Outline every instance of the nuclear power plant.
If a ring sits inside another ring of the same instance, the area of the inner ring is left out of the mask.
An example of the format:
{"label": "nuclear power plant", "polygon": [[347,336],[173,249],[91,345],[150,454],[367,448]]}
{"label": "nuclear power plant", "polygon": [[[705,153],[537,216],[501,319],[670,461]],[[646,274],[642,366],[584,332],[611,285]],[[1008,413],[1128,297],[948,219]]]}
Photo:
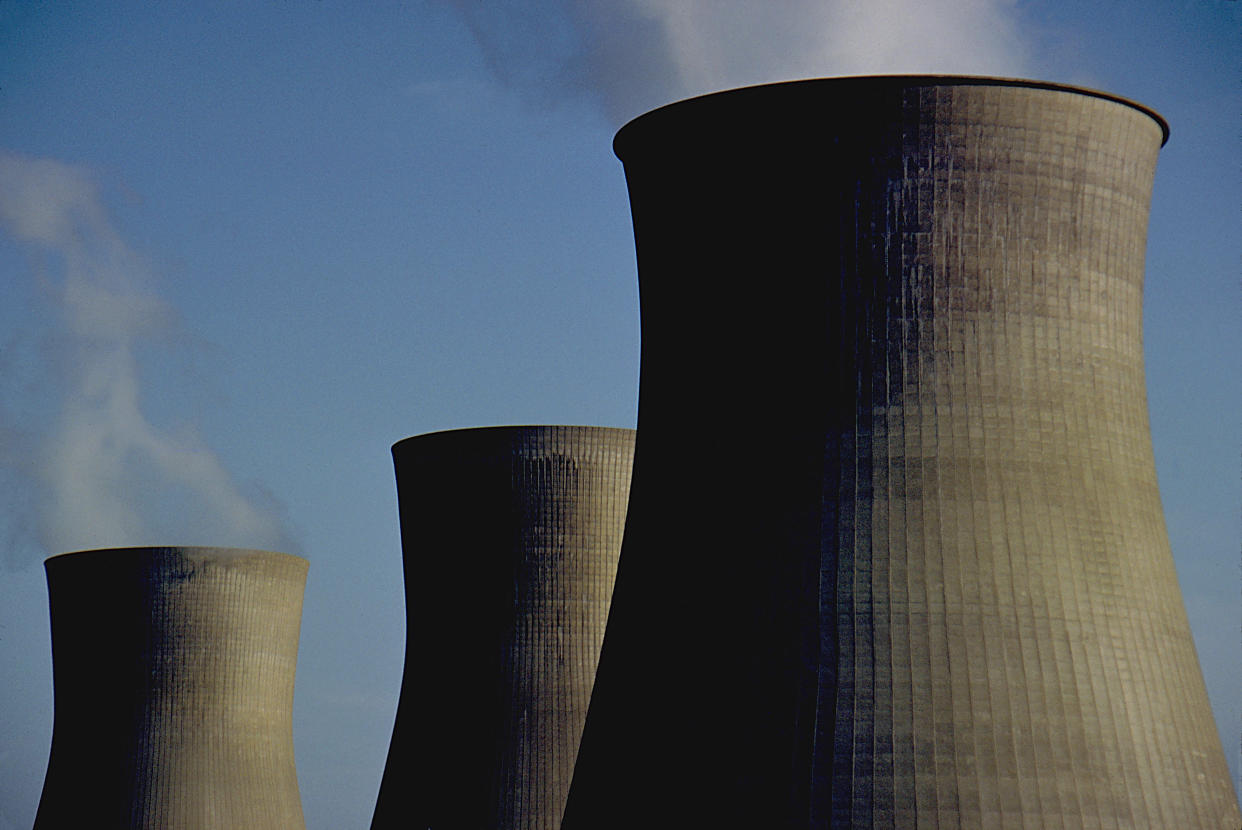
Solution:
{"label": "nuclear power plant", "polygon": [[447,431],[407,439],[394,445],[407,601],[407,641],[404,678],[388,757],[372,825],[373,830],[393,828],[493,828],[507,830],[556,830],[560,825],[588,704],[615,576],[628,497],[634,442],[633,430],[592,427],[526,426]]}
{"label": "nuclear power plant", "polygon": [[303,593],[308,565],[305,559],[285,554],[232,549],[175,547],[100,550],[59,555],[46,560],[51,615],[54,686],[54,721],[51,754],[35,825],[36,830],[62,830],[69,827],[148,828],[295,830],[304,826],[294,760],[291,715]]}
{"label": "nuclear power plant", "polygon": [[883,828],[988,827],[1237,828],[1239,813],[1193,646],[1163,523],[1145,406],[1141,321],[1146,222],[1155,162],[1168,128],[1152,110],[1106,94],[1046,83],[951,77],[875,77],[797,82],[714,94],[660,108],[625,125],[614,141],[629,185],[639,266],[642,333],[637,454],[618,580],[564,824],[565,830],[647,827]]}
{"label": "nuclear power plant", "polygon": [[[1116,830],[1240,830],[1242,818],[1205,690],[1165,530],[1149,430],[1142,345],[1145,237],[1156,159],[1169,128],[1154,110],[1107,93],[1036,81],[940,76],[882,76],[801,81],[732,90],[668,105],[629,122],[614,139],[629,187],[638,262],[642,334],[638,429],[521,425],[418,435],[394,445],[406,597],[405,675],[371,830],[634,830],[638,828],[1112,828]],[[293,756],[291,708],[306,561],[282,554],[209,548],[131,548],[60,555],[47,561],[55,685],[54,739],[36,830],[75,826],[85,803],[99,827],[303,828]]]}

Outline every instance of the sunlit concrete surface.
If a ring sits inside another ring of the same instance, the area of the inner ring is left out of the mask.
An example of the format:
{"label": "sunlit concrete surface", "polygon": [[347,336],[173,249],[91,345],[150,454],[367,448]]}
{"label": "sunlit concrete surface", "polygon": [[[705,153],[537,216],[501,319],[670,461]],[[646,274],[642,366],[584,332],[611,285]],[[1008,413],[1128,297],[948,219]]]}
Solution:
{"label": "sunlit concrete surface", "polygon": [[195,830],[295,830],[304,826],[294,760],[291,716],[303,594],[308,562],[287,554],[220,548],[171,547],[100,550],[59,555],[46,561],[51,613],[55,711],[51,756],[35,825],[36,830],[84,827]]}
{"label": "sunlit concrete surface", "polygon": [[372,828],[559,829],[592,686],[621,544],[634,450],[633,430],[592,427],[522,426],[448,431],[410,438],[393,446],[399,499],[407,604],[407,644],[404,676],[392,740]]}
{"label": "sunlit concrete surface", "polygon": [[631,121],[616,137],[633,207],[641,301],[640,449],[612,612],[564,824],[565,830],[649,827],[882,828],[1237,828],[1242,824],[1193,646],[1166,536],[1148,431],[1141,333],[1145,235],[1154,166],[1167,131],[1154,112],[1105,94],[1039,83],[983,79],[890,77],[802,82],[734,91],[671,105]]}

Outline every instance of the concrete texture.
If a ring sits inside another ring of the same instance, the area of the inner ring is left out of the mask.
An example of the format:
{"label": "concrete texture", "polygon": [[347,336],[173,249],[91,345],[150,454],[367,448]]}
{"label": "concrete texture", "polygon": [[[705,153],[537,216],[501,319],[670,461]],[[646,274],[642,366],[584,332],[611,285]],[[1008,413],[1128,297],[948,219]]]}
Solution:
{"label": "concrete texture", "polygon": [[625,518],[634,445],[634,431],[592,427],[526,426],[449,431],[410,438],[393,446],[400,506],[407,607],[407,644],[404,676],[391,746],[371,828],[555,829],[560,825],[604,631]]}
{"label": "concrete texture", "polygon": [[801,82],[722,93],[656,110],[622,128],[615,142],[631,191],[640,279],[642,338],[638,454],[619,577],[563,828],[1238,828],[1242,823],[1200,673],[1168,547],[1148,430],[1141,337],[1144,241],[1154,166],[1166,129],[1154,112],[1110,96],[1046,84],[953,78],[872,78]]}
{"label": "concrete texture", "polygon": [[51,755],[35,830],[83,827],[183,830],[289,830],[304,827],[293,753],[291,715],[306,561],[286,554],[229,549],[176,547],[103,550],[64,554],[46,560],[51,613],[55,714]]}

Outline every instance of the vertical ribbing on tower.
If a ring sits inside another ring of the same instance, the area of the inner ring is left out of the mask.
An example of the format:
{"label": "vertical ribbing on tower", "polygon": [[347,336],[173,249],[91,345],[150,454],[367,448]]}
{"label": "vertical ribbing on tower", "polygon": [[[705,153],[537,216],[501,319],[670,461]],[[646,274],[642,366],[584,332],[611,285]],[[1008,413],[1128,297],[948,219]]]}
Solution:
{"label": "vertical ribbing on tower", "polygon": [[626,511],[634,445],[633,430],[593,427],[525,426],[457,430],[413,437],[393,446],[400,508],[407,609],[407,656],[395,725],[372,828],[486,828],[490,830],[555,830],[559,827],[591,691],[610,600]]}
{"label": "vertical ribbing on tower", "polygon": [[614,602],[564,824],[565,830],[649,827],[980,827],[1237,828],[1240,817],[1196,658],[1165,532],[1149,435],[1141,341],[1143,258],[1153,170],[1166,127],[1152,111],[1110,95],[1037,82],[935,77],[880,77],[799,82],[720,93],[658,109],[626,125],[616,137],[633,207],[642,315],[638,457]]}
{"label": "vertical ribbing on tower", "polygon": [[51,756],[35,824],[36,830],[71,827],[295,830],[304,826],[293,753],[292,703],[307,561],[287,554],[219,548],[171,547],[100,550],[63,554],[45,561],[50,600],[55,706]]}

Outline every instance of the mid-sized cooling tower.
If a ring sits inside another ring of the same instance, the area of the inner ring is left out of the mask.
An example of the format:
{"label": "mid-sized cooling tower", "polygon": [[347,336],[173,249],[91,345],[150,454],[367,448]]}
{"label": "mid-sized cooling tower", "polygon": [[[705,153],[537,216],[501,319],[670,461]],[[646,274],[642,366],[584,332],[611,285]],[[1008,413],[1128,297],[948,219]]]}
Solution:
{"label": "mid-sized cooling tower", "polygon": [[395,724],[372,829],[555,830],[559,828],[591,691],[613,585],[627,504],[634,445],[633,430],[591,427],[521,426],[458,430],[428,434],[401,441],[393,447],[399,501],[407,607],[407,642],[404,675]]}
{"label": "mid-sized cooling tower", "polygon": [[640,280],[642,334],[637,456],[616,590],[563,828],[1234,828],[1240,814],[1196,657],[1167,540],[1149,436],[1141,332],[1146,224],[1156,156],[1168,132],[1154,111],[1111,95],[1046,83],[955,77],[876,77],[797,82],[718,93],[655,110],[626,125],[615,139],[630,191]]}
{"label": "mid-sized cooling tower", "polygon": [[87,827],[195,830],[295,830],[304,826],[294,761],[291,710],[307,561],[287,554],[220,548],[168,547],[101,550],[58,555],[45,561],[50,601],[55,705],[51,755],[34,830]]}

